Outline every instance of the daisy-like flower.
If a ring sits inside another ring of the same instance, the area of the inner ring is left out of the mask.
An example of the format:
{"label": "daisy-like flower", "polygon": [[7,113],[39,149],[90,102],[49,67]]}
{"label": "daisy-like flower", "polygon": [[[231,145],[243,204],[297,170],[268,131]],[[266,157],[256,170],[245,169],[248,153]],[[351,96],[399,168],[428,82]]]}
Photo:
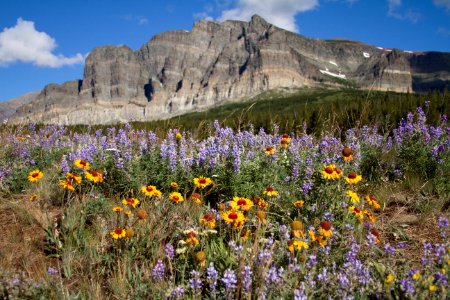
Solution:
{"label": "daisy-like flower", "polygon": [[304,200],[298,200],[294,202],[293,201],[293,205],[298,208],[299,208],[303,207],[304,203]]}
{"label": "daisy-like flower", "polygon": [[186,239],[185,241],[188,246],[195,246],[200,243],[199,242],[199,241],[196,236],[197,236],[196,232],[194,231],[190,231],[186,233]]}
{"label": "daisy-like flower", "polygon": [[361,219],[363,218],[363,211],[358,208],[354,206],[350,206],[352,207],[349,207],[349,211],[353,213],[358,217]]}
{"label": "daisy-like flower", "polygon": [[280,142],[281,146],[286,149],[287,147],[288,149],[288,147],[291,142],[291,140],[288,134],[283,134]]}
{"label": "daisy-like flower", "polygon": [[91,171],[85,171],[85,175],[86,179],[94,183],[102,183],[103,181],[103,172],[100,170],[93,170]]}
{"label": "daisy-like flower", "polygon": [[127,233],[125,232],[127,231],[119,227],[117,227],[114,231],[110,232],[110,234],[112,237],[112,238],[117,240],[118,239],[125,238]]}
{"label": "daisy-like flower", "polygon": [[141,189],[141,191],[145,196],[150,197],[150,196],[157,197],[161,196],[162,194],[156,187],[152,185],[147,185],[149,186],[143,186]]}
{"label": "daisy-like flower", "polygon": [[380,243],[381,233],[376,228],[372,228],[370,231],[371,234],[377,238],[375,239],[376,243]]}
{"label": "daisy-like flower", "polygon": [[118,206],[114,206],[116,207],[112,207],[114,208],[112,209],[115,213],[119,213],[123,211],[123,208]]}
{"label": "daisy-like flower", "polygon": [[202,204],[201,194],[197,193],[192,193],[191,198],[191,200],[197,204]]}
{"label": "daisy-like flower", "polygon": [[44,174],[40,170],[36,169],[36,170],[31,171],[28,176],[28,181],[32,183],[38,182],[39,180],[43,178]]}
{"label": "daisy-like flower", "polygon": [[308,233],[311,239],[311,241],[317,243],[319,246],[324,247],[327,245],[326,239],[322,238],[324,237],[320,235],[315,235],[315,232],[313,230],[309,230]]}
{"label": "daisy-like flower", "polygon": [[350,190],[349,189],[346,193],[346,194],[350,199],[352,202],[353,203],[358,203],[360,202],[360,198],[359,198],[358,194]]}
{"label": "daisy-like flower", "polygon": [[86,161],[81,159],[76,159],[78,160],[75,160],[74,164],[76,168],[85,170],[86,171],[90,170],[90,163]]}
{"label": "daisy-like flower", "polygon": [[348,184],[357,184],[362,180],[362,176],[355,173],[356,172],[350,172],[345,179]]}
{"label": "daisy-like flower", "polygon": [[205,265],[206,260],[207,256],[205,252],[201,251],[200,251],[195,254],[195,258],[196,262],[200,265],[198,266],[204,267]]}
{"label": "daisy-like flower", "polygon": [[183,202],[184,200],[183,195],[182,197],[181,193],[177,192],[171,192],[169,196],[169,200],[176,203]]}
{"label": "daisy-like flower", "polygon": [[229,211],[224,212],[223,211],[221,215],[223,220],[228,224],[240,223],[244,221],[245,219],[245,218],[242,212],[233,210],[229,210]]}
{"label": "daisy-like flower", "polygon": [[335,170],[336,168],[334,164],[329,164],[331,165],[323,165],[324,169],[321,173],[324,179],[331,180],[337,178],[337,174]]}
{"label": "daisy-like flower", "polygon": [[75,189],[73,185],[72,180],[68,179],[64,179],[59,182],[59,186],[67,190],[72,192],[76,190]]}
{"label": "daisy-like flower", "polygon": [[199,178],[194,178],[194,183],[197,188],[203,189],[208,186],[212,184],[213,184],[213,182],[210,178],[201,176],[197,177]]}
{"label": "daisy-like flower", "polygon": [[249,229],[243,229],[240,233],[240,238],[244,240],[244,241],[248,240],[249,236],[250,238],[251,232]]}
{"label": "daisy-like flower", "polygon": [[133,214],[131,211],[127,210],[128,211],[124,211],[124,215],[128,218],[130,218],[134,215]]}
{"label": "daisy-like flower", "polygon": [[345,161],[351,161],[353,158],[353,150],[347,147],[343,149],[341,153],[344,160]]}
{"label": "daisy-like flower", "polygon": [[381,207],[379,203],[375,197],[376,196],[371,195],[367,195],[366,197],[365,195],[365,199],[367,203],[375,209],[376,210],[381,208],[379,207]]}
{"label": "daisy-like flower", "polygon": [[170,186],[175,189],[179,187],[178,186],[177,182],[172,182],[171,181]]}
{"label": "daisy-like flower", "polygon": [[67,179],[71,180],[77,184],[81,184],[82,180],[82,177],[76,174],[75,174],[68,172],[66,174],[66,179]]}
{"label": "daisy-like flower", "polygon": [[418,280],[421,278],[421,275],[419,271],[418,271],[414,273],[412,277],[413,277],[413,279],[417,281]]}
{"label": "daisy-like flower", "polygon": [[389,285],[390,284],[394,281],[395,278],[393,274],[388,274],[387,278],[385,279],[385,283]]}
{"label": "daisy-like flower", "polygon": [[278,192],[272,187],[270,186],[266,188],[264,192],[263,190],[263,194],[267,195],[269,197],[274,197],[278,196]]}
{"label": "daisy-like flower", "polygon": [[273,147],[271,146],[269,146],[264,149],[264,153],[268,156],[273,155],[276,151],[277,150]]}
{"label": "daisy-like flower", "polygon": [[267,225],[267,216],[266,212],[262,210],[258,210],[256,213],[256,217],[257,217],[259,223],[261,223],[265,225]]}
{"label": "daisy-like flower", "polygon": [[29,201],[32,202],[36,201],[38,198],[39,197],[35,194],[33,194],[29,197]]}
{"label": "daisy-like flower", "polygon": [[267,202],[266,202],[260,197],[254,197],[252,200],[256,206],[257,205],[260,208],[264,210],[267,210],[268,206],[269,206]]}
{"label": "daisy-like flower", "polygon": [[138,199],[134,198],[127,198],[122,200],[122,204],[127,205],[129,205],[133,207],[133,208],[137,208],[135,207],[141,202]]}
{"label": "daisy-like flower", "polygon": [[126,238],[129,239],[134,236],[135,233],[133,229],[132,228],[128,228],[126,231]]}
{"label": "daisy-like flower", "polygon": [[299,251],[301,251],[303,249],[308,249],[309,247],[309,246],[305,241],[301,240],[294,240],[293,243],[293,247],[297,249]]}
{"label": "daisy-like flower", "polygon": [[326,238],[330,237],[334,234],[333,233],[331,229],[332,225],[329,221],[325,220],[320,223],[319,231],[320,235],[321,235]]}
{"label": "daisy-like flower", "polygon": [[295,220],[290,224],[291,230],[292,235],[297,238],[304,238],[303,230],[303,226],[302,222],[298,220]]}
{"label": "daisy-like flower", "polygon": [[364,211],[363,209],[363,214],[368,218],[370,222],[374,223],[376,220],[376,218],[374,214],[369,210],[365,209]]}
{"label": "daisy-like flower", "polygon": [[205,225],[211,229],[214,229],[215,227],[215,215],[211,212],[206,214],[201,218],[200,219],[200,223],[204,225]]}
{"label": "daisy-like flower", "polygon": [[230,204],[231,208],[234,210],[238,210],[240,209],[244,211],[249,211],[254,205],[254,204],[250,199],[242,197],[233,197],[233,201]]}
{"label": "daisy-like flower", "polygon": [[294,241],[292,240],[288,240],[287,244],[288,246],[288,251],[292,253],[293,253],[295,249],[294,246]]}
{"label": "daisy-like flower", "polygon": [[147,210],[141,209],[139,211],[138,209],[137,215],[139,219],[144,220],[148,218],[148,213],[145,211]]}

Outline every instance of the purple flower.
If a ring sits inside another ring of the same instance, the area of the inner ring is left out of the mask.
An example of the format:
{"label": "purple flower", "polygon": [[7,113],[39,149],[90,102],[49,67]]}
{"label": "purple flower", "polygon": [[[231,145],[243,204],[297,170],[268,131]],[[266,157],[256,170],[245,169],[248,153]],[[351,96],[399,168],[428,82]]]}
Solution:
{"label": "purple flower", "polygon": [[156,264],[152,270],[152,277],[156,282],[160,282],[163,280],[165,271],[165,267],[162,261],[163,260],[158,260]]}
{"label": "purple flower", "polygon": [[252,268],[249,266],[244,266],[244,271],[243,269],[242,274],[244,278],[243,280],[244,290],[247,291],[250,289],[250,285],[252,284],[252,273],[253,275]]}
{"label": "purple flower", "polygon": [[202,287],[202,284],[201,275],[198,271],[194,270],[193,269],[190,273],[191,276],[189,280],[190,287],[194,292],[195,293],[201,291]]}
{"label": "purple flower", "polygon": [[414,295],[415,291],[414,285],[413,284],[410,280],[406,279],[402,279],[404,280],[400,280],[399,282],[402,289],[405,293],[405,295],[411,297]]}
{"label": "purple flower", "polygon": [[449,226],[449,222],[448,218],[444,216],[440,216],[438,219],[438,225],[440,229],[440,231],[441,237],[445,239],[447,235],[447,229]]}
{"label": "purple flower", "polygon": [[57,270],[54,268],[50,266],[49,265],[47,272],[49,275],[53,276],[58,274],[58,270]]}
{"label": "purple flower", "polygon": [[219,275],[217,271],[214,266],[213,262],[212,261],[207,269],[207,277],[206,279],[209,285],[209,287],[211,291],[215,291],[217,286],[217,280],[219,279]]}
{"label": "purple flower", "polygon": [[233,270],[229,269],[227,269],[224,273],[223,277],[221,280],[225,286],[225,290],[226,294],[230,294],[236,289],[237,279],[235,274]]}
{"label": "purple flower", "polygon": [[165,251],[165,255],[171,260],[173,260],[174,256],[175,256],[174,249],[173,245],[169,243],[168,242],[165,246],[164,251]]}
{"label": "purple flower", "polygon": [[169,298],[174,300],[181,299],[185,291],[183,287],[179,286],[176,286],[172,291]]}
{"label": "purple flower", "polygon": [[395,253],[395,248],[393,247],[388,243],[386,244],[385,244],[383,248],[384,252],[388,255],[394,255]]}
{"label": "purple flower", "polygon": [[281,281],[282,277],[282,274],[284,270],[281,266],[278,270],[277,270],[276,266],[272,266],[274,267],[270,267],[267,271],[266,278],[266,284],[269,285],[272,283],[277,284]]}

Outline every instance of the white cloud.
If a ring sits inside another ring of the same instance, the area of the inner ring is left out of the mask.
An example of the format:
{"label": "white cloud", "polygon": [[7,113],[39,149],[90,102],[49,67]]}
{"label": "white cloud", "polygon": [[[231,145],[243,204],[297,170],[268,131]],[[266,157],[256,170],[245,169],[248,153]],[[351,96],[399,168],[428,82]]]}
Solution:
{"label": "white cloud", "polygon": [[450,37],[450,30],[446,28],[442,27],[439,27],[436,32],[439,35],[446,37]]}
{"label": "white cloud", "polygon": [[77,54],[71,57],[66,57],[62,55],[57,55],[52,52],[57,46],[57,45],[54,39],[44,32],[40,32],[35,29],[34,22],[25,20],[19,18],[15,26],[10,28],[4,28],[2,32],[0,32],[0,66],[8,65],[16,62],[31,63],[37,66],[44,67],[50,67],[54,68],[81,63],[84,62],[84,58],[82,54]]}
{"label": "white cloud", "polygon": [[121,20],[122,19],[126,21],[135,22],[139,25],[144,25],[148,23],[148,19],[146,17],[142,16],[136,16],[131,14],[128,14],[121,16]]}
{"label": "white cloud", "polygon": [[298,13],[314,9],[319,4],[319,0],[238,0],[234,7],[230,9],[222,11],[221,15],[219,18],[220,21],[229,20],[238,20],[249,21],[252,15],[257,14],[264,18],[269,22],[277,26],[291,31],[298,32],[298,27],[295,20],[295,17]]}
{"label": "white cloud", "polygon": [[402,13],[397,12],[401,8],[402,4],[402,0],[388,0],[388,16],[401,20],[407,20],[413,23],[415,23],[421,18],[421,14],[410,9]]}
{"label": "white cloud", "polygon": [[442,6],[448,11],[450,11],[450,0],[433,0],[433,3],[437,6]]}

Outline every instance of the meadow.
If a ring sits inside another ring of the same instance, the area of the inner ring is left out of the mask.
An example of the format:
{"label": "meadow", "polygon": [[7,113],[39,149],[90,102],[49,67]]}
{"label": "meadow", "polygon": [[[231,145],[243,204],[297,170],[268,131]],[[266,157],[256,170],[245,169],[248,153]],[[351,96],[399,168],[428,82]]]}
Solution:
{"label": "meadow", "polygon": [[[312,117],[314,109],[302,116],[256,120],[260,113],[246,109],[237,114],[240,118],[222,118],[220,122],[204,118],[199,128],[199,112],[190,122],[168,121],[153,131],[142,127],[155,125],[133,123],[108,128],[47,126],[30,123],[26,126],[2,127],[0,135],[0,223],[3,233],[0,242],[0,298],[21,299],[448,299],[450,295],[448,280],[450,273],[449,211],[450,201],[450,125],[444,112],[449,109],[446,96],[437,96],[428,101],[422,96],[402,96],[406,101],[391,102],[393,94],[373,102],[373,109],[366,108],[369,102],[343,100],[327,107],[334,114],[322,113]],[[387,103],[398,109],[385,108],[392,118],[387,120],[383,108],[375,102]],[[402,107],[411,111],[398,117]]]}

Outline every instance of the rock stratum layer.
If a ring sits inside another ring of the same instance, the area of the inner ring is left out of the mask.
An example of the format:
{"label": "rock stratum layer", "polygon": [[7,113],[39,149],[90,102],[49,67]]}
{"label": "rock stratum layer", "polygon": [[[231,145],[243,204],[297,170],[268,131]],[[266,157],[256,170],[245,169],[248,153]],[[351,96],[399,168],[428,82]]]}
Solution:
{"label": "rock stratum layer", "polygon": [[33,121],[47,123],[74,124],[105,124],[132,120],[143,121],[167,118],[184,113],[214,106],[231,99],[236,100],[252,97],[265,91],[280,88],[296,88],[322,86],[340,87],[347,86],[364,89],[387,90],[401,92],[413,91],[442,90],[450,88],[450,53],[430,52],[415,52],[379,48],[353,41],[311,39],[279,28],[254,15],[250,22],[230,21],[219,23],[211,21],[200,21],[195,23],[191,31],[177,30],[158,34],[135,52],[125,46],[105,46],[94,49],[86,59],[83,79],[67,82],[61,85],[49,84],[33,99],[2,114],[12,123]]}

